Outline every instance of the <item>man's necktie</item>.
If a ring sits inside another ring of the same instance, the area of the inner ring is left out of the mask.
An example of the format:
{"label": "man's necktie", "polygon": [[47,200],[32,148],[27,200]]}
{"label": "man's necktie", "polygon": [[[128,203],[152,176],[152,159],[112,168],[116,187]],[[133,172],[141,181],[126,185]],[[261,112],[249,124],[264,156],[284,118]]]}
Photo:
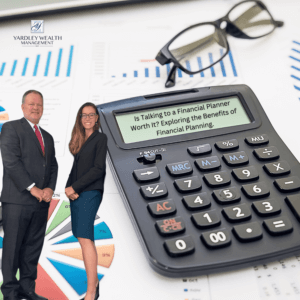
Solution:
{"label": "man's necktie", "polygon": [[44,156],[45,156],[45,152],[43,140],[40,132],[37,126],[38,125],[34,125],[35,133],[39,142]]}

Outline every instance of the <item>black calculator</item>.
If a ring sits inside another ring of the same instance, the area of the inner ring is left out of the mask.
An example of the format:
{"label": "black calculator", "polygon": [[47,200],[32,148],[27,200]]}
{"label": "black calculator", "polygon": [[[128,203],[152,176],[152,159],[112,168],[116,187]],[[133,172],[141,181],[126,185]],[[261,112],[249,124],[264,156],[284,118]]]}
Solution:
{"label": "black calculator", "polygon": [[223,86],[200,88],[136,97],[99,105],[101,129],[108,137],[108,158],[114,177],[149,263],[154,270],[163,275],[170,277],[196,276],[252,266],[300,254],[300,164],[275,131],[261,105],[252,90],[246,85]]}

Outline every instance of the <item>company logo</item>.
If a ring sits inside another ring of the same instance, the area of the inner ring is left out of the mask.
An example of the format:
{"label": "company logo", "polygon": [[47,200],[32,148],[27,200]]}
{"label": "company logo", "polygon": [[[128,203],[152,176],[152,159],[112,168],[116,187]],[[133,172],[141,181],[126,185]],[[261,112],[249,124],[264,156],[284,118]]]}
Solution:
{"label": "company logo", "polygon": [[31,20],[31,33],[44,33],[44,20]]}

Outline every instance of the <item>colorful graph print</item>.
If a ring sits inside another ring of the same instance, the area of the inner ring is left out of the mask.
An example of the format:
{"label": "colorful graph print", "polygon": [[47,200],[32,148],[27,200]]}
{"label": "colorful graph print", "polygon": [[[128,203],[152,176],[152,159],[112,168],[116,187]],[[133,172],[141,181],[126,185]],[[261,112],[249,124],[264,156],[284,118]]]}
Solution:
{"label": "colorful graph print", "polygon": [[7,112],[4,107],[0,106],[0,133],[2,128],[2,127],[5,121],[9,120],[9,116]]}
{"label": "colorful graph print", "polygon": [[[48,216],[48,222],[44,246],[38,266],[38,276],[36,282],[36,293],[50,300],[56,300],[81,299],[86,292],[87,288],[87,277],[83,262],[83,255],[77,239],[72,235],[69,202],[61,200],[57,198],[53,198],[50,205]],[[111,265],[114,257],[115,248],[112,240],[113,238],[112,234],[106,223],[96,216],[94,228],[94,233],[96,248],[98,256],[98,279],[100,280],[104,277]],[[0,248],[3,248],[3,238],[0,236]],[[4,299],[0,292],[0,300]],[[101,240],[101,245],[96,244]],[[61,284],[63,280],[66,284]]]}
{"label": "colorful graph print", "polygon": [[[292,77],[294,81],[294,85],[293,85],[296,90],[300,92],[300,40],[298,41],[293,41],[293,45],[291,50],[292,54],[288,57],[291,59],[291,73],[292,71],[291,77]],[[299,95],[299,101],[300,99],[300,93]]]}

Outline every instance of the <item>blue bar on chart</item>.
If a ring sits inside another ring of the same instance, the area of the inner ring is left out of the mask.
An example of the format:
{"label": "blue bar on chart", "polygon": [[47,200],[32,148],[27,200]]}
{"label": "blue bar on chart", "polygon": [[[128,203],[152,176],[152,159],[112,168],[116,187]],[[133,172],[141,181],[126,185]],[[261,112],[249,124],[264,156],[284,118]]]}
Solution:
{"label": "blue bar on chart", "polygon": [[[203,69],[202,62],[200,57],[197,57],[198,67],[199,65],[199,70]],[[204,72],[201,72],[200,75],[202,77],[204,77]]]}
{"label": "blue bar on chart", "polygon": [[160,77],[160,69],[157,65],[156,68],[156,77]]}
{"label": "blue bar on chart", "polygon": [[29,59],[30,58],[26,58],[24,64],[22,74],[22,76],[25,76],[26,74],[27,67]]}
{"label": "blue bar on chart", "polygon": [[[226,73],[224,64],[223,60],[220,60],[220,64],[223,76],[224,77],[226,77]],[[221,58],[223,55],[223,50],[221,47],[220,52]]]}
{"label": "blue bar on chart", "polygon": [[296,41],[294,41],[292,42],[298,45],[300,45],[300,43]]}
{"label": "blue bar on chart", "polygon": [[296,69],[294,70],[300,71],[300,68],[294,67],[296,66],[291,66],[291,68]]}
{"label": "blue bar on chart", "polygon": [[237,73],[234,62],[233,57],[231,51],[231,49],[228,53],[230,60],[234,76],[237,77]]}
{"label": "blue bar on chart", "polygon": [[138,71],[134,71],[134,77],[138,77]]}
{"label": "blue bar on chart", "polygon": [[291,77],[299,81],[300,81],[300,78],[293,75],[291,75]]}
{"label": "blue bar on chart", "polygon": [[0,76],[2,76],[3,75],[6,64],[5,62],[3,63],[2,64],[0,72]]}
{"label": "blue bar on chart", "polygon": [[300,62],[300,59],[298,59],[292,56],[288,56],[291,58],[297,61],[298,62]]}
{"label": "blue bar on chart", "polygon": [[[145,68],[145,77],[149,77],[149,69],[147,68]],[[136,76],[135,75],[135,77],[136,77]]]}
{"label": "blue bar on chart", "polygon": [[34,77],[35,75],[36,77],[38,68],[40,57],[40,55],[37,55],[35,66],[33,74]]}
{"label": "blue bar on chart", "polygon": [[298,87],[294,85],[294,88],[300,91],[300,87]]}
{"label": "blue bar on chart", "polygon": [[[191,68],[190,63],[187,59],[186,64],[187,70],[191,71]],[[193,77],[193,75],[190,75],[188,76]]]}
{"label": "blue bar on chart", "polygon": [[167,73],[169,76],[170,68],[170,64],[168,64],[166,65],[167,69]]}
{"label": "blue bar on chart", "polygon": [[49,68],[51,57],[52,52],[50,50],[48,53],[46,65],[45,69],[44,76],[48,76]]}
{"label": "blue bar on chart", "polygon": [[125,73],[123,73],[123,77],[127,77],[127,74]]}
{"label": "blue bar on chart", "polygon": [[61,62],[62,54],[62,50],[64,49],[60,48],[59,51],[59,53],[57,63],[56,71],[55,76],[58,77],[59,75]]}
{"label": "blue bar on chart", "polygon": [[70,49],[68,64],[67,72],[66,76],[69,77],[70,77],[71,69],[73,54],[73,52],[74,46],[72,45],[71,44]]}
{"label": "blue bar on chart", "polygon": [[300,53],[300,51],[296,49],[291,49],[294,51],[298,53]]}
{"label": "blue bar on chart", "polygon": [[11,76],[14,76],[15,71],[17,64],[17,60],[14,60],[13,66],[11,72]]}
{"label": "blue bar on chart", "polygon": [[[213,64],[214,63],[213,58],[213,57],[212,53],[209,53],[209,56],[210,64]],[[213,66],[210,67],[212,77],[215,77],[215,71]]]}
{"label": "blue bar on chart", "polygon": [[177,68],[178,73],[178,77],[182,78],[182,73],[181,69]]}

